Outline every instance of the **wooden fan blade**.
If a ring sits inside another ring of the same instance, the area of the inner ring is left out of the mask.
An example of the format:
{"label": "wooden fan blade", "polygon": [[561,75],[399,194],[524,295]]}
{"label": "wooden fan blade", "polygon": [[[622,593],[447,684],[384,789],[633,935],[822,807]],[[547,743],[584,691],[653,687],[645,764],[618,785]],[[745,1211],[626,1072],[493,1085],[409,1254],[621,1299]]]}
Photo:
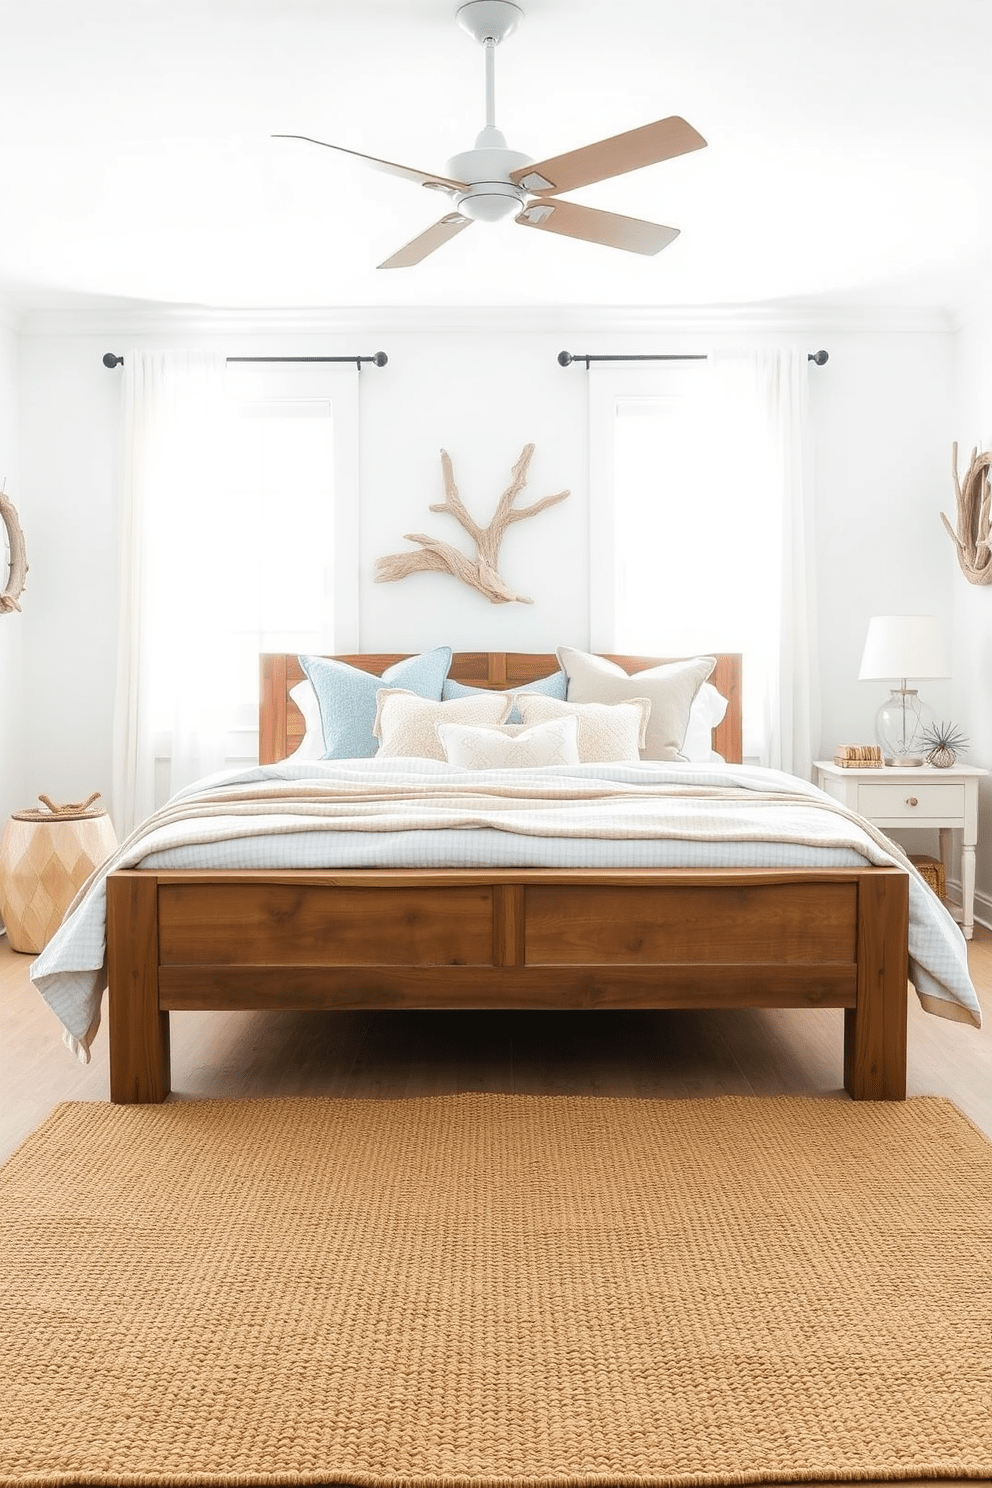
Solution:
{"label": "wooden fan blade", "polygon": [[467,188],[466,183],[457,182],[442,175],[429,173],[366,155],[359,152],[308,137],[294,134],[275,134],[272,138],[301,140],[343,153],[360,160],[375,169],[411,180],[423,186],[448,192],[464,192]]}
{"label": "wooden fan blade", "polygon": [[682,117],[672,116],[553,158],[522,167],[510,173],[510,180],[536,195],[553,195],[626,173],[704,147],[707,143]]}
{"label": "wooden fan blade", "polygon": [[645,255],[655,254],[672,242],[680,233],[677,229],[590,208],[572,202],[542,198],[529,203],[514,220],[523,225]]}
{"label": "wooden fan blade", "polygon": [[458,213],[450,213],[405,245],[387,260],[376,267],[383,269],[407,267],[418,263],[464,229],[472,224],[472,219],[465,217]]}

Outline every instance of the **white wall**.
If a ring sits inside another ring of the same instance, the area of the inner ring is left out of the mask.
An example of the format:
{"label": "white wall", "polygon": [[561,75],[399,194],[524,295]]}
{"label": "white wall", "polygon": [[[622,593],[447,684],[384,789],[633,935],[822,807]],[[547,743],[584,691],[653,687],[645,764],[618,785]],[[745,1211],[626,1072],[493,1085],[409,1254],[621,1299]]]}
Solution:
{"label": "white wall", "polygon": [[[454,329],[438,332],[383,333],[388,368],[362,372],[361,639],[363,650],[415,650],[441,643],[460,649],[553,650],[558,643],[585,645],[588,640],[588,500],[585,372],[556,365],[562,336],[513,328],[503,332]],[[568,500],[508,529],[500,550],[500,571],[509,583],[535,603],[496,605],[452,577],[420,574],[389,584],[374,583],[371,572],[376,557],[410,548],[402,534],[416,531],[444,538],[474,557],[471,541],[450,515],[430,513],[429,506],[445,499],[439,451],[448,450],[458,491],[472,515],[485,525],[511,478],[512,467],[528,442],[536,446],[518,506],[567,488]]]}
{"label": "white wall", "polygon": [[[173,344],[212,346],[236,355],[388,353],[389,365],[360,373],[361,414],[359,642],[367,650],[413,650],[443,642],[461,649],[553,649],[556,644],[589,645],[586,371],[557,365],[557,352],[695,351],[719,341],[788,339],[831,352],[827,366],[809,370],[817,465],[815,537],[823,727],[820,755],[832,753],[834,743],[870,740],[879,687],[856,681],[867,620],[874,613],[916,610],[949,613],[951,576],[937,514],[945,498],[952,419],[953,333],[932,319],[876,319],[871,329],[824,316],[778,325],[768,317],[669,322],[646,312],[376,312],[348,312],[312,331],[313,316],[249,331],[233,316],[223,326],[136,323],[71,316],[34,317],[22,334],[23,489],[33,515],[32,625],[26,639],[28,727],[24,788],[67,798],[109,788],[117,588],[116,461],[120,372],[102,367],[103,352]],[[501,571],[535,604],[494,606],[447,575],[417,575],[391,585],[371,581],[375,558],[404,548],[403,533],[420,530],[463,542],[453,519],[427,510],[444,496],[438,450],[448,449],[462,496],[476,517],[488,517],[525,442],[536,444],[525,500],[570,487],[569,500],[509,530],[501,552]],[[700,512],[700,542],[719,541]],[[732,450],[715,453],[732,476]],[[930,689],[937,709],[946,706],[939,685]]]}
{"label": "white wall", "polygon": [[116,511],[118,389],[83,338],[45,339],[22,335],[21,386],[22,482],[26,512],[30,514],[31,604],[25,606],[23,699],[27,726],[24,787],[29,804],[42,791],[57,801],[80,800],[97,790],[110,802],[111,728],[115,663],[118,553]]}
{"label": "white wall", "polygon": [[[946,492],[949,444],[952,437],[953,338],[946,330],[906,334],[855,333],[831,338],[831,360],[811,382],[811,402],[816,438],[816,533],[820,658],[823,701],[822,757],[830,758],[837,743],[873,742],[875,710],[887,695],[886,683],[857,681],[868,620],[872,614],[932,613],[945,618],[947,643],[951,643],[950,576],[939,513]],[[948,716],[951,683],[929,681],[920,690],[940,718]]]}
{"label": "white wall", "polygon": [[[943,539],[945,560],[950,571],[954,641],[954,682],[950,715],[970,737],[971,746],[965,761],[992,769],[992,585],[972,585],[961,574],[949,536]],[[973,449],[992,450],[992,282],[983,297],[975,301],[956,332],[955,417],[945,451],[947,462],[943,475],[941,509],[956,523],[956,509],[950,467],[950,443],[957,439],[959,471],[963,476]],[[982,781],[980,796],[976,912],[986,923],[992,923],[992,780]]]}
{"label": "white wall", "polygon": [[[27,804],[24,798],[24,755],[27,733],[24,712],[22,655],[24,631],[33,601],[35,584],[35,533],[30,506],[25,500],[20,484],[17,373],[17,338],[11,326],[0,316],[0,484],[6,479],[6,492],[15,505],[24,532],[27,555],[32,568],[22,600],[24,611],[0,614],[0,824],[14,810]],[[5,571],[0,563],[0,589],[6,581]]]}

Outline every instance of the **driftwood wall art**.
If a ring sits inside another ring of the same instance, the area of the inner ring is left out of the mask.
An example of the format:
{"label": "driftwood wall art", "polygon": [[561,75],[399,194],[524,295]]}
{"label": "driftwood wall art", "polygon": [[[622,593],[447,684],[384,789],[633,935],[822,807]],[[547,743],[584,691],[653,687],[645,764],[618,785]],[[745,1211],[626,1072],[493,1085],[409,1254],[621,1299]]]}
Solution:
{"label": "driftwood wall art", "polygon": [[957,510],[957,527],[955,531],[946,515],[940,514],[944,526],[954,542],[959,564],[967,580],[973,584],[986,585],[992,583],[992,542],[990,538],[990,509],[992,501],[989,472],[992,465],[992,452],[979,453],[973,449],[969,466],[962,484],[958,474],[958,446],[956,442],[952,445],[952,464]]}
{"label": "driftwood wall art", "polygon": [[[0,521],[6,534],[6,546],[8,554],[6,583],[0,594],[0,613],[20,610],[19,598],[25,587],[25,580],[28,569],[23,533],[14,506],[4,492],[0,489]],[[4,542],[0,537],[0,578],[3,574],[4,560]]]}
{"label": "driftwood wall art", "polygon": [[474,521],[461,499],[455,483],[451,460],[447,452],[440,451],[446,496],[443,502],[430,505],[430,511],[451,514],[472,539],[478,552],[474,563],[453,545],[426,534],[416,533],[405,534],[405,539],[419,545],[419,550],[383,556],[375,562],[375,583],[392,582],[417,572],[430,571],[445,572],[476,589],[493,603],[534,603],[529,597],[513,592],[498,572],[498,554],[503,535],[510,524],[533,516],[567,498],[570,493],[568,489],[544,497],[525,507],[514,507],[514,501],[526,483],[528,467],[536,446],[527,443],[513,468],[511,482],[500,498],[493,517],[485,528]]}

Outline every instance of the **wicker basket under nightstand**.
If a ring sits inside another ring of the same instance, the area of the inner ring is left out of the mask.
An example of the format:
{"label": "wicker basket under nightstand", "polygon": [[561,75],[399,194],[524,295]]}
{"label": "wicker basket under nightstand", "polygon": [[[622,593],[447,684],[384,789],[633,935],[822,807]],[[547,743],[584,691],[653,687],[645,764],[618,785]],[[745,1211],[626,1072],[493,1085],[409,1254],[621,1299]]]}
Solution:
{"label": "wicker basket under nightstand", "polygon": [[946,871],[942,861],[933,857],[922,855],[910,855],[910,860],[940,899],[944,899],[946,892]]}

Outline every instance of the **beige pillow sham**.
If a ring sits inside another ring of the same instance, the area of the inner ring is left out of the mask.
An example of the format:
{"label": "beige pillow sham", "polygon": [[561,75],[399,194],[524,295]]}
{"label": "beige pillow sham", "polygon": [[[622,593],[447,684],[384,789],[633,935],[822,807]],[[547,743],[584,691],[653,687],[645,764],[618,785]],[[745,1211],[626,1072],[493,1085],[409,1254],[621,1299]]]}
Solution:
{"label": "beige pillow sham", "polygon": [[654,760],[677,760],[681,758],[693,699],[716,665],[715,657],[708,656],[662,664],[631,675],[604,658],[567,647],[559,647],[556,653],[568,679],[567,700],[571,703],[616,703],[636,698],[647,698],[651,704],[642,758]]}
{"label": "beige pillow sham", "polygon": [[481,692],[471,697],[444,702],[428,700],[404,689],[379,689],[376,694],[377,709],[373,733],[379,741],[378,755],[415,757],[444,761],[445,755],[435,726],[440,723],[458,723],[494,728],[505,722],[513,706],[513,699],[507,694]]}
{"label": "beige pillow sham", "polygon": [[437,723],[436,728],[448,763],[468,769],[484,769],[529,768],[559,765],[576,765],[580,763],[577,720],[573,715],[530,726],[510,725],[495,729],[483,728],[454,723]]}
{"label": "beige pillow sham", "polygon": [[563,702],[543,696],[522,692],[517,695],[517,708],[526,726],[571,716],[576,719],[578,727],[578,749],[580,763],[621,762],[639,759],[646,733],[651,706],[647,698],[632,698],[620,704],[577,703]]}

